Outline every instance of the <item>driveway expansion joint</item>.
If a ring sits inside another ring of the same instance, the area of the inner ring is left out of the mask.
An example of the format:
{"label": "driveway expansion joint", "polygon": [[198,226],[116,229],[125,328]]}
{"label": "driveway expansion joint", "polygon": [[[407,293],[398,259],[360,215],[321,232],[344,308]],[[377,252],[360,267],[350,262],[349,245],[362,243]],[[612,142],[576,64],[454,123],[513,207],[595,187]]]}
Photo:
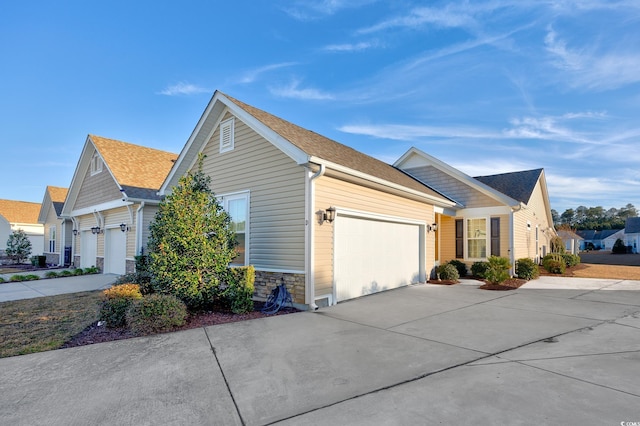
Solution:
{"label": "driveway expansion joint", "polygon": [[246,424],[243,418],[232,391],[226,376],[218,358],[215,348],[212,343],[208,333],[206,327],[202,327],[214,357],[224,381],[225,385],[234,405],[237,414],[240,420],[241,425],[245,426]]}

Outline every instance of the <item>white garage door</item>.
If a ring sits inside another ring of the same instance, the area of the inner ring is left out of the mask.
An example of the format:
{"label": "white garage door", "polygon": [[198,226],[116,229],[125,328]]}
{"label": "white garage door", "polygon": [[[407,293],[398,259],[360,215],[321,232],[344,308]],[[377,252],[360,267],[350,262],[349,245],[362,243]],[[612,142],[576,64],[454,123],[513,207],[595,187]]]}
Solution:
{"label": "white garage door", "polygon": [[81,238],[81,261],[80,267],[85,268],[91,267],[96,265],[97,245],[97,236],[90,231],[82,231]]}
{"label": "white garage door", "polygon": [[334,222],[335,242],[334,250],[335,266],[334,278],[336,291],[336,300],[341,301],[406,285],[424,280],[424,263],[421,246],[421,226],[414,224],[381,221],[340,215]]}
{"label": "white garage door", "polygon": [[104,273],[110,273],[119,274],[121,275],[126,273],[126,234],[119,229],[121,228],[115,228],[106,230],[105,241],[105,262]]}

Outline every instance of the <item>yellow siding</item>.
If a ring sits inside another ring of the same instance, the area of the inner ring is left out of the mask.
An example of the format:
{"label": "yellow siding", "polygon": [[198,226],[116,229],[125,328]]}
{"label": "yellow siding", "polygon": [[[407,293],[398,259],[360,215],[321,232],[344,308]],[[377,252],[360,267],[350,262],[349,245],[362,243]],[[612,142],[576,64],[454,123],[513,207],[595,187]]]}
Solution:
{"label": "yellow siding", "polygon": [[[331,206],[335,207],[385,215],[413,220],[423,221],[427,224],[434,223],[434,215],[433,206],[429,204],[406,199],[395,195],[388,194],[330,177],[324,176],[315,181],[315,211],[323,210]],[[333,225],[315,220],[313,224],[315,235],[315,276],[315,296],[332,293],[333,277]],[[427,233],[426,237],[425,264],[427,277],[434,265],[435,248],[434,233]]]}
{"label": "yellow siding", "polygon": [[[304,243],[305,239],[305,170],[281,151],[252,130],[236,117],[234,150],[222,153],[219,152],[219,129],[216,129],[203,151],[206,156],[202,170],[212,178],[211,188],[218,195],[250,190],[249,227],[249,262],[257,269],[271,269],[303,273],[305,265],[304,259],[305,255]],[[232,117],[228,112],[224,120]]]}
{"label": "yellow siding", "polygon": [[79,209],[96,205],[106,202],[116,200],[121,198],[121,193],[113,178],[107,170],[105,165],[103,165],[103,171],[92,176],[89,168],[84,178],[75,204],[73,209]]}
{"label": "yellow siding", "polygon": [[[538,257],[542,257],[544,250],[549,251],[549,243],[553,235],[552,227],[547,218],[545,201],[539,181],[538,182],[526,207],[518,211],[514,215],[514,255],[516,259],[528,257],[534,259]],[[536,225],[538,228],[538,234],[539,242],[537,252],[535,239]],[[531,225],[529,230],[527,226],[528,221]]]}
{"label": "yellow siding", "polygon": [[443,264],[455,258],[455,218],[442,215],[440,224],[438,230],[440,241],[441,252],[440,255],[440,263]]}

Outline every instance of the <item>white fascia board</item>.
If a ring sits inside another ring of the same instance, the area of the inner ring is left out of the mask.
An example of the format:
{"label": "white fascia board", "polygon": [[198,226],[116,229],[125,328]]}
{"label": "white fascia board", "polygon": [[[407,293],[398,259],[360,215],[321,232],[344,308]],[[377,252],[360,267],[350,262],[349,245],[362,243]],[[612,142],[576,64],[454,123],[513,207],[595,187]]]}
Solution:
{"label": "white fascia board", "polygon": [[350,175],[398,190],[415,195],[428,200],[441,206],[449,207],[453,207],[457,205],[455,202],[434,196],[390,182],[386,180],[369,175],[338,164],[326,161],[317,157],[310,157],[309,162],[317,164],[324,164],[327,168],[341,172]]}
{"label": "white fascia board", "polygon": [[[210,114],[218,97],[218,91],[216,91],[212,97],[195,127],[180,153],[177,159],[168,174],[158,192],[159,195],[164,195],[170,183],[174,178],[174,176],[183,161],[185,156],[192,150],[192,146],[202,127],[209,119]],[[201,151],[202,147],[199,148]]]}
{"label": "white fascia board", "polygon": [[430,165],[455,178],[484,194],[504,204],[511,206],[516,206],[520,204],[518,201],[498,191],[455,168],[432,156],[414,147],[412,147],[394,163],[394,166],[400,169],[414,156],[422,157],[424,161],[424,165]]}
{"label": "white fascia board", "polygon": [[84,177],[88,169],[90,161],[90,157],[87,153],[91,145],[94,151],[96,149],[88,135],[84,145],[75,170],[61,214],[65,216],[71,216],[71,209],[76,200]]}
{"label": "white fascia board", "polygon": [[223,95],[219,95],[219,100],[226,105],[230,112],[237,117],[253,130],[271,143],[300,165],[305,164],[309,162],[309,155],[305,152],[265,125],[246,111],[238,106]]}
{"label": "white fascia board", "polygon": [[511,213],[512,209],[508,206],[496,206],[492,207],[488,207],[468,208],[457,211],[457,216],[464,217],[481,217],[494,215],[507,215]]}
{"label": "white fascia board", "polygon": [[115,200],[113,201],[107,202],[84,208],[75,210],[71,212],[70,211],[70,215],[75,217],[83,215],[90,214],[97,212],[118,208],[133,204],[133,203],[120,200]]}

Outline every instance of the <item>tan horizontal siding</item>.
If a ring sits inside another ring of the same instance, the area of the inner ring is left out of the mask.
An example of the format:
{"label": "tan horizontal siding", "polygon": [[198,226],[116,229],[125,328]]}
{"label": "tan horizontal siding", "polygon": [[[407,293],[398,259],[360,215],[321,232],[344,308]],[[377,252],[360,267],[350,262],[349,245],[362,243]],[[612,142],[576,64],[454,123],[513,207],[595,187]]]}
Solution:
{"label": "tan horizontal siding", "polygon": [[[215,131],[203,151],[206,156],[203,166],[203,171],[212,178],[211,188],[219,196],[231,193],[249,191],[250,202],[249,221],[249,263],[260,269],[270,269],[304,271],[305,207],[305,169],[298,165],[281,151],[252,130],[236,117],[234,132],[234,150],[222,153],[219,152],[219,128]],[[228,112],[222,121],[232,117]]]}
{"label": "tan horizontal siding", "polygon": [[107,170],[106,165],[103,165],[103,171],[92,176],[89,169],[82,181],[82,185],[79,191],[77,199],[73,208],[75,210],[92,206],[106,202],[121,199],[121,193],[111,174]]}
{"label": "tan horizontal siding", "polygon": [[[434,213],[432,205],[407,199],[342,181],[331,177],[324,176],[315,181],[315,211],[324,210],[331,206],[344,209],[348,209],[412,220],[424,221],[427,225],[434,222]],[[314,275],[316,296],[332,293],[333,289],[333,225],[326,223],[322,223],[314,220],[315,238]],[[428,233],[426,237],[425,264],[427,275],[433,267],[435,251],[434,233]]]}

